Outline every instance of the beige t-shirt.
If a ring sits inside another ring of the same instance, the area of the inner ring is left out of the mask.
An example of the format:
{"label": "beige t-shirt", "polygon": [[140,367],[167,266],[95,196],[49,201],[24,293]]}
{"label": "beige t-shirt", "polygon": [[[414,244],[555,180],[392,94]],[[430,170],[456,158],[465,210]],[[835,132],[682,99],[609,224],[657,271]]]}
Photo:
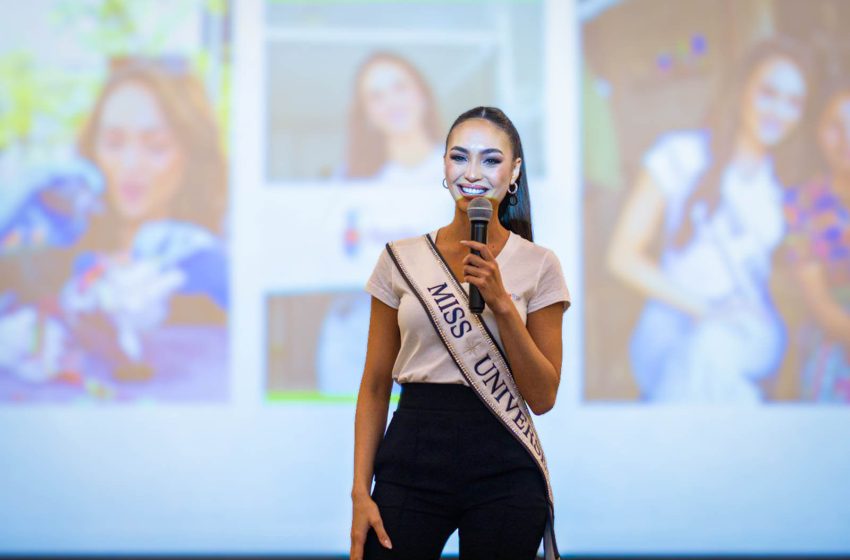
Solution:
{"label": "beige t-shirt", "polygon": [[[367,292],[389,306],[398,310],[398,318],[401,340],[400,349],[391,374],[398,383],[424,382],[468,385],[436,333],[426,312],[401,275],[387,252],[383,251],[366,286]],[[504,284],[525,323],[527,315],[554,303],[563,302],[565,310],[569,305],[570,297],[557,256],[550,250],[530,242],[512,232],[497,259]],[[487,306],[481,317],[501,346],[501,340],[495,317]],[[436,232],[431,232],[431,238],[436,240]],[[461,285],[468,291],[468,282]]]}

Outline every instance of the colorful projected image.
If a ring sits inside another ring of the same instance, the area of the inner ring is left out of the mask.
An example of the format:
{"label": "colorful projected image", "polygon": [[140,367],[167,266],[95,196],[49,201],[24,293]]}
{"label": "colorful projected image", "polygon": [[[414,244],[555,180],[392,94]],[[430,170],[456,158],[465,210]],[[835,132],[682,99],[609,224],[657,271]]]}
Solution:
{"label": "colorful projected image", "polygon": [[[225,229],[228,201],[228,172],[223,115],[227,107],[223,50],[228,22],[223,3],[191,2],[151,15],[130,2],[108,3],[76,3],[40,1],[22,11],[23,27],[56,39],[56,45],[30,44],[23,36],[0,40],[0,67],[5,68],[0,136],[0,166],[4,184],[0,199],[0,402],[138,401],[219,401],[227,397],[229,285]],[[61,48],[68,41],[76,48]]]}
{"label": "colorful projected image", "polygon": [[[648,9],[653,1],[617,4],[584,24],[584,171],[585,253],[587,289],[585,400],[738,404],[787,400],[850,403],[850,300],[846,296],[850,254],[848,147],[850,121],[845,113],[847,46],[833,20],[850,14],[841,2],[821,2],[814,5],[776,1],[755,5],[730,2],[690,2],[663,10]],[[724,24],[730,13],[740,25],[733,30]],[[644,34],[647,28],[670,31]],[[808,41],[817,32],[820,41]]]}

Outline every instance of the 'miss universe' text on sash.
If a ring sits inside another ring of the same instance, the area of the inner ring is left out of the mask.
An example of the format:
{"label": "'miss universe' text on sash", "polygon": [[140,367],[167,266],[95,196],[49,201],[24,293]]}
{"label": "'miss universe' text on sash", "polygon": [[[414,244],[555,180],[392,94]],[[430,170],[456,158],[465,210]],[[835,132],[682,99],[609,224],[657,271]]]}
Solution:
{"label": "'miss universe' text on sash", "polygon": [[[520,406],[520,401],[508,385],[493,358],[488,351],[484,350],[475,359],[473,370],[476,375],[481,378],[485,387],[489,389],[494,401],[500,405],[538,456],[543,456],[542,447],[526,414]],[[447,281],[427,288],[434,303],[440,311],[445,322],[450,325],[449,330],[453,337],[463,344],[465,336],[472,333],[472,325],[467,318],[466,311],[457,298],[449,289]]]}

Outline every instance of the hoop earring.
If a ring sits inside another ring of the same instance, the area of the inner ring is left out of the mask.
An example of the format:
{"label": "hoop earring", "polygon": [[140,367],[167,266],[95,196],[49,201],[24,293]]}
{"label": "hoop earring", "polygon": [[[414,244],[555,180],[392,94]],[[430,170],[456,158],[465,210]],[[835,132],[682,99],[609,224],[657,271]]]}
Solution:
{"label": "hoop earring", "polygon": [[507,191],[508,193],[508,204],[511,206],[515,206],[519,203],[516,194],[518,190],[518,186],[516,182],[510,184]]}
{"label": "hoop earring", "polygon": [[445,178],[443,178],[442,183],[443,188],[447,189],[449,188],[447,182]]}

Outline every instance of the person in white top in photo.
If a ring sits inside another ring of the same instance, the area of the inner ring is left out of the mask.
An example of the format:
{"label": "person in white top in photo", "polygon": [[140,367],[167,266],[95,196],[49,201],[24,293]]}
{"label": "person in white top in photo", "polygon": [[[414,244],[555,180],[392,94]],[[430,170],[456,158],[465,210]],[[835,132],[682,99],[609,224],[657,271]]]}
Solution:
{"label": "person in white top in photo", "polygon": [[[353,181],[373,181],[393,187],[426,186],[439,183],[442,179],[443,148],[440,137],[443,128],[433,92],[425,77],[410,61],[400,55],[385,51],[376,51],[363,61],[355,73],[347,133],[345,162],[336,171],[335,178]],[[319,391],[328,395],[350,395],[356,392],[366,344],[357,345],[358,340],[365,339],[370,306],[368,294],[342,294],[332,302],[323,321],[316,353],[316,378]]]}
{"label": "person in white top in photo", "polygon": [[[438,558],[449,536],[458,529],[461,557],[478,558],[510,557],[519,560],[535,558],[549,516],[545,482],[528,452],[478,399],[437,334],[426,311],[386,251],[382,254],[366,287],[372,298],[366,359],[356,407],[351,558],[355,560],[386,558]],[[453,222],[429,233],[438,255],[463,287],[477,286],[487,304],[482,318],[512,365],[517,388],[535,414],[542,414],[553,408],[560,380],[562,356],[562,319],[571,299],[555,253],[532,242],[528,185],[520,137],[510,120],[498,109],[480,106],[459,116],[449,131],[444,160],[444,183],[455,201]],[[490,221],[487,244],[471,242],[467,208],[471,199],[487,197],[499,213]],[[394,381],[402,385],[401,400],[385,433],[391,387]],[[470,249],[480,250],[481,257],[471,254]]]}
{"label": "person in white top in photo", "polygon": [[434,95],[427,81],[420,71],[408,60],[394,53],[379,51],[369,56],[358,68],[354,81],[354,95],[350,110],[347,137],[347,153],[341,174],[344,179],[365,179],[385,182],[394,186],[426,186],[440,181],[443,152],[440,136],[443,129]]}
{"label": "person in white top in photo", "polygon": [[[643,168],[615,226],[608,251],[610,272],[648,299],[630,341],[630,358],[643,400],[659,402],[760,402],[763,398],[760,382],[776,372],[785,349],[785,331],[768,291],[772,255],[784,236],[783,191],[774,163],[793,156],[780,151],[795,146],[791,141],[803,115],[808,91],[805,55],[795,43],[776,39],[756,44],[731,78],[702,129],[671,132],[661,136],[643,158]],[[660,235],[662,248],[659,261],[652,249]]]}

